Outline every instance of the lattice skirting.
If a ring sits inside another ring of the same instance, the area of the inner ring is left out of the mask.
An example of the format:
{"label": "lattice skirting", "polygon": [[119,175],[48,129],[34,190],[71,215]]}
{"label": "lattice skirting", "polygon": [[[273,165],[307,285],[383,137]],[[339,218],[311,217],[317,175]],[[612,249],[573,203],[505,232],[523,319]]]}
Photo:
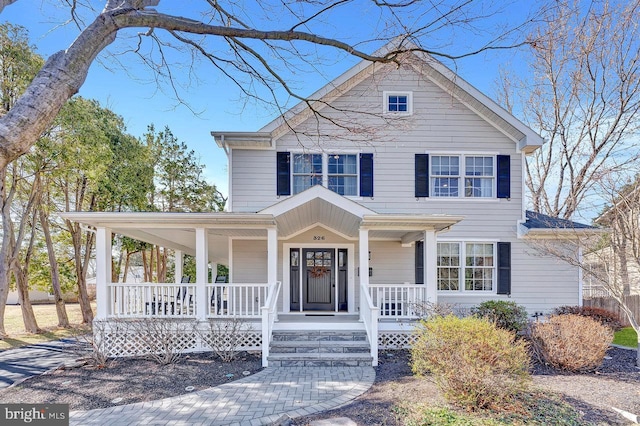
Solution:
{"label": "lattice skirting", "polygon": [[379,349],[406,349],[411,348],[412,344],[415,340],[416,336],[412,333],[402,332],[383,332],[378,333],[378,339]]}
{"label": "lattice skirting", "polygon": [[262,336],[260,330],[253,330],[244,325],[232,332],[225,333],[223,329],[210,327],[208,323],[199,323],[195,321],[171,320],[157,320],[109,320],[102,322],[94,322],[94,338],[100,350],[109,357],[118,357],[137,356],[170,351],[174,353],[181,353],[211,351],[214,346],[228,348],[234,347],[238,350],[261,350],[261,344]]}

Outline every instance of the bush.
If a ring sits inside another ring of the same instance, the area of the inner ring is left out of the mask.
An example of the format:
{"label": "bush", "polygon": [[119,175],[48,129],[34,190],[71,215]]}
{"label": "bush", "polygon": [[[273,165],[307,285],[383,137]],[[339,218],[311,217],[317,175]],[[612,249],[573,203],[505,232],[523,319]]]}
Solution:
{"label": "bush", "polygon": [[478,307],[473,307],[471,313],[481,318],[485,318],[494,323],[499,327],[517,333],[525,329],[528,322],[527,313],[524,307],[514,302],[493,300],[482,302]]}
{"label": "bush", "polygon": [[620,331],[623,327],[619,315],[614,312],[602,308],[583,306],[561,306],[553,310],[553,315],[569,315],[567,314],[589,317],[612,329],[614,331]]}
{"label": "bush", "polygon": [[521,340],[516,340],[514,334],[498,327],[486,320],[474,317],[460,318],[450,315],[421,321],[416,329],[417,338],[412,348],[412,369],[418,376],[429,372],[447,399],[468,409],[473,409],[504,405],[515,395],[526,388],[530,380],[529,369],[530,361],[527,350],[527,343]]}
{"label": "bush", "polygon": [[601,364],[608,348],[613,339],[613,331],[608,327],[591,318],[578,315],[568,314],[549,317],[549,321],[533,324],[531,332],[531,339],[534,352],[541,360],[556,368],[575,372],[593,370]]}

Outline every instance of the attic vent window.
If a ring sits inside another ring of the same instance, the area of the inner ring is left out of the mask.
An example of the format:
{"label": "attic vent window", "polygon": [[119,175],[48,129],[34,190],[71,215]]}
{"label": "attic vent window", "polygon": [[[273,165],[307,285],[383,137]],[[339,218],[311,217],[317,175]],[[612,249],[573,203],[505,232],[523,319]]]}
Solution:
{"label": "attic vent window", "polygon": [[412,104],[412,92],[384,92],[384,114],[407,115],[411,115],[413,111]]}

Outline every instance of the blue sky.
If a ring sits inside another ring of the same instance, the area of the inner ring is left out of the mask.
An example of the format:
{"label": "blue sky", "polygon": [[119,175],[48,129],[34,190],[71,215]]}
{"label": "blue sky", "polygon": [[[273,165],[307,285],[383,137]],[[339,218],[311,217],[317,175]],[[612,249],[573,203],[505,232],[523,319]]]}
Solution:
{"label": "blue sky", "polygon": [[[91,68],[88,77],[79,94],[85,97],[95,99],[124,118],[128,131],[135,136],[142,136],[149,124],[153,123],[157,130],[169,126],[176,137],[185,142],[200,155],[201,160],[206,166],[206,176],[226,194],[227,186],[226,155],[215,146],[209,131],[256,131],[278,115],[275,110],[264,105],[246,101],[239,90],[225,77],[216,72],[211,64],[201,63],[192,70],[187,67],[184,56],[170,54],[169,59],[175,61],[173,71],[182,77],[177,81],[184,86],[178,89],[178,95],[188,103],[189,107],[179,104],[168,85],[156,85],[153,73],[130,53],[123,55],[110,55],[105,52]],[[25,26],[29,31],[31,42],[36,46],[37,52],[46,58],[56,51],[67,48],[79,32],[72,24],[62,25],[68,18],[68,10],[57,2],[41,0],[21,0],[3,10],[0,21]],[[511,67],[518,63],[518,52],[511,50],[481,54],[455,62],[456,72],[463,78],[488,95],[494,97],[494,86],[500,65]],[[302,94],[310,94],[355,64],[355,59],[321,51],[325,56],[325,63],[314,71],[307,68],[306,72],[292,77],[293,82]],[[333,24],[337,33],[347,28],[346,37],[363,37],[370,29],[358,24],[352,14],[368,12],[352,10],[340,15],[331,16],[323,28],[330,36]],[[463,50],[470,37],[463,33],[439,32],[431,43],[449,51]],[[179,10],[181,14],[194,14],[201,1],[191,0],[178,2],[161,2],[164,11],[172,12],[164,4]],[[515,8],[506,7],[496,20],[517,20],[527,12],[526,2],[517,3]],[[109,48],[109,52],[121,52],[131,47],[131,37],[135,37],[136,31],[127,31]],[[103,5],[103,1],[91,1],[98,9]],[[245,18],[250,19],[252,11],[245,11]]]}

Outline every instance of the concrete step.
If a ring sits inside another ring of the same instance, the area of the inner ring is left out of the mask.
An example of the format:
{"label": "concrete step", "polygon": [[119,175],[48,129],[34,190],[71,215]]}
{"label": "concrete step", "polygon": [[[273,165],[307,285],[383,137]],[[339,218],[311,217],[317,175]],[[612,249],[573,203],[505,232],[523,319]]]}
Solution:
{"label": "concrete step", "polygon": [[271,346],[270,353],[370,353],[370,347],[367,340],[349,341],[321,340],[283,340],[281,341],[272,341]]}
{"label": "concrete step", "polygon": [[353,367],[362,366],[371,366],[372,362],[372,358],[369,353],[273,353],[268,356],[269,366],[276,367],[291,367],[295,366],[314,367],[340,367],[349,366]]}
{"label": "concrete step", "polygon": [[320,330],[274,330],[272,336],[272,341],[367,341],[367,336],[365,331],[353,330]]}

